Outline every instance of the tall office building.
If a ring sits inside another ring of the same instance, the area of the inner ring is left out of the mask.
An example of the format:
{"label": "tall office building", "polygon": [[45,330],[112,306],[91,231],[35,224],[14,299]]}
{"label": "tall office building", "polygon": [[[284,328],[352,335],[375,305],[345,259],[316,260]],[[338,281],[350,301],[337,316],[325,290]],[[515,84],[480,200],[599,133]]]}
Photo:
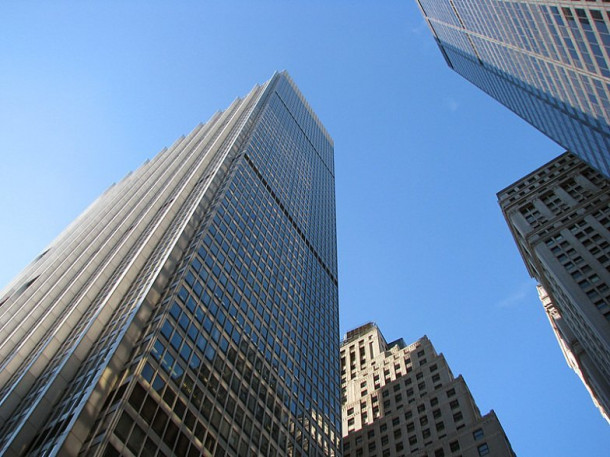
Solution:
{"label": "tall office building", "polygon": [[494,412],[482,416],[462,376],[454,377],[443,355],[437,353],[426,336],[407,346],[402,339],[387,343],[377,326],[371,322],[347,333],[341,345],[342,408],[344,447],[344,457],[425,457],[439,457],[450,456],[477,457],[481,456],[514,457],[511,446]]}
{"label": "tall office building", "polygon": [[610,414],[610,183],[606,178],[570,153],[566,153],[498,193],[499,203],[530,275],[540,283],[539,294],[556,336],[568,361],[588,387],[596,404],[607,420]]}
{"label": "tall office building", "polygon": [[610,5],[604,0],[574,1],[540,0],[416,0],[449,66],[461,75],[496,99],[558,143],[610,178]]}
{"label": "tall office building", "polygon": [[340,455],[340,422],[339,347],[333,153],[331,138],[287,74],[281,72],[165,150],[106,191],[2,292],[0,302],[0,455],[161,456],[333,456]]}

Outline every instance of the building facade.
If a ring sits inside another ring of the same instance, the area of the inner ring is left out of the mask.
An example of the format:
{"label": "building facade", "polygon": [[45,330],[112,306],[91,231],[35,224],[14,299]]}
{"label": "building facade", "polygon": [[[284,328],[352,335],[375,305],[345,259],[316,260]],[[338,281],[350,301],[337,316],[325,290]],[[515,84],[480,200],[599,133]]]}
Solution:
{"label": "building facade", "polygon": [[530,275],[540,283],[539,294],[554,332],[569,364],[582,379],[599,409],[607,420],[610,414],[610,183],[606,178],[570,153],[566,153],[498,193],[499,203]]}
{"label": "building facade", "polygon": [[0,294],[0,455],[161,456],[340,456],[339,346],[333,148],[332,140],[289,76],[283,71],[206,122],[108,189]]}
{"label": "building facade", "polygon": [[555,0],[417,0],[421,10],[445,59],[451,68],[500,102],[555,141],[581,158],[606,176],[610,176],[610,3],[600,0],[579,1]]}
{"label": "building facade", "polygon": [[409,346],[401,339],[387,344],[377,325],[370,323],[347,333],[341,345],[342,405],[342,417],[345,457],[390,457],[423,456],[438,457],[450,456],[475,457],[481,456],[510,457],[514,456],[511,446],[494,412],[482,416],[462,376],[454,377],[443,355],[437,354],[429,339],[425,336]]}

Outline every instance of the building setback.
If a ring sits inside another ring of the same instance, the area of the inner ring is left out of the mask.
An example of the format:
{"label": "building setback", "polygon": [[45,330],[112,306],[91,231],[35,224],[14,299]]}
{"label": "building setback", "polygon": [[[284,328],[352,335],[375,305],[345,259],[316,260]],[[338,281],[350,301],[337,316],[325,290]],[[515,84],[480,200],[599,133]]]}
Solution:
{"label": "building setback", "polygon": [[451,68],[500,102],[555,141],[575,154],[608,177],[610,173],[610,7],[607,1],[523,0],[416,0],[446,61]]}
{"label": "building setback", "polygon": [[369,323],[347,333],[341,345],[342,403],[342,414],[344,445],[344,457],[389,457],[424,456],[437,457],[452,456],[475,457],[488,455],[496,457],[514,456],[509,442],[494,412],[482,416],[462,376],[454,377],[443,355],[437,354],[428,338],[424,337],[409,346],[401,339],[388,344],[375,324]]}
{"label": "building setback", "polygon": [[530,275],[540,283],[539,294],[552,327],[569,364],[582,379],[604,417],[608,420],[610,415],[610,185],[606,178],[570,153],[565,153],[497,194],[499,203]]}
{"label": "building setback", "polygon": [[250,456],[340,456],[340,421],[339,346],[333,148],[332,140],[289,76],[284,71],[217,114],[106,191],[0,294],[0,456],[65,456]]}

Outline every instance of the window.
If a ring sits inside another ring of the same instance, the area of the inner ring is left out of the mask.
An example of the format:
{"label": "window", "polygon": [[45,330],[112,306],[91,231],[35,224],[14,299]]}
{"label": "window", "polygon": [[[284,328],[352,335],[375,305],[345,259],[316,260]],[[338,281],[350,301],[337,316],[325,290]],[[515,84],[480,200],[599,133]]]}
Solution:
{"label": "window", "polygon": [[395,426],[399,424],[400,422],[400,417],[397,417],[392,420],[392,425]]}
{"label": "window", "polygon": [[455,395],[456,392],[454,388],[450,388],[452,389],[447,390],[447,397],[449,398]]}
{"label": "window", "polygon": [[440,449],[436,449],[434,453],[434,457],[443,457],[445,456],[444,449],[442,448],[438,448]]}
{"label": "window", "polygon": [[454,400],[450,402],[450,405],[451,409],[457,409],[459,406],[459,402],[458,400]]}
{"label": "window", "polygon": [[453,452],[460,450],[460,446],[458,441],[457,440],[449,443],[450,449]]}
{"label": "window", "polygon": [[482,439],[484,437],[484,433],[483,429],[478,429],[473,432],[473,437],[475,441]]}
{"label": "window", "polygon": [[490,452],[489,447],[486,442],[482,444],[477,447],[477,448],[479,455],[480,456],[484,456],[489,454]]}
{"label": "window", "polygon": [[437,409],[433,410],[433,417],[435,418],[439,418],[441,415],[441,411],[440,409]]}
{"label": "window", "polygon": [[438,398],[435,397],[430,400],[431,407],[432,406],[436,406],[438,403]]}
{"label": "window", "polygon": [[422,433],[423,438],[425,439],[429,437],[430,437],[431,434],[429,429],[424,429]]}
{"label": "window", "polygon": [[125,442],[128,434],[133,423],[133,419],[125,412],[123,412],[118,425],[116,429],[115,428],[115,433],[121,440]]}
{"label": "window", "polygon": [[347,410],[347,414],[350,415],[352,415],[354,412],[354,408],[352,408],[354,407],[350,408]]}
{"label": "window", "polygon": [[436,423],[436,430],[440,432],[441,431],[443,431],[445,429],[444,422],[441,421],[441,422]]}
{"label": "window", "polygon": [[463,419],[463,416],[461,412],[457,412],[457,413],[453,415],[453,419],[456,423],[457,422]]}

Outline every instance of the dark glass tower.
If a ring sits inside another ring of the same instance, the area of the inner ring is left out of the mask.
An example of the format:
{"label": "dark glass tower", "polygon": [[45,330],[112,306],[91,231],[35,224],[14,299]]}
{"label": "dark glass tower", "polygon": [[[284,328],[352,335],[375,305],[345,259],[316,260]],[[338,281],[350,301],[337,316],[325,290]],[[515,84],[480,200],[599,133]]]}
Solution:
{"label": "dark glass tower", "polygon": [[604,1],[484,0],[417,0],[432,32],[449,66],[558,143],[575,154],[610,178],[610,4]]}
{"label": "dark glass tower", "polygon": [[72,224],[0,294],[0,455],[162,456],[340,455],[340,386],[333,152],[332,140],[285,71],[213,117],[109,189]]}

